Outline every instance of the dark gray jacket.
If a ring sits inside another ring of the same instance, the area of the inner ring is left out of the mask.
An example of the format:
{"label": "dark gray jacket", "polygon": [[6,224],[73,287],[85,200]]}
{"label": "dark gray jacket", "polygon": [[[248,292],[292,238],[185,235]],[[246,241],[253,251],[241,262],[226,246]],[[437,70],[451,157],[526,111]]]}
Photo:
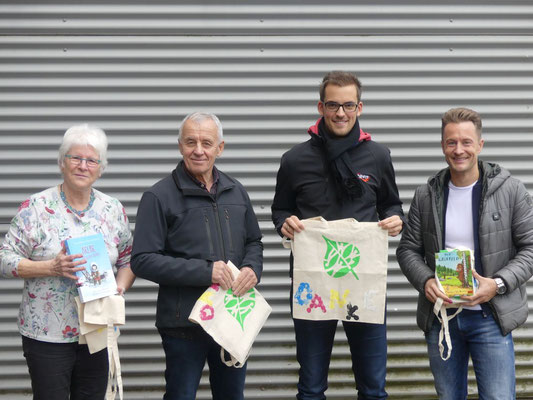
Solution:
{"label": "dark gray jacket", "polygon": [[216,197],[212,196],[206,191],[195,184],[185,171],[181,162],[172,174],[157,183],[143,194],[138,208],[131,262],[131,268],[136,275],[159,284],[157,304],[156,327],[161,328],[172,328],[193,326],[188,317],[196,301],[211,283],[213,262],[221,260],[226,262],[230,259],[239,269],[249,265],[254,271],[259,282],[262,270],[262,246],[260,229],[248,195],[240,183],[220,171]]}
{"label": "dark gray jacket", "polygon": [[[504,335],[526,322],[528,312],[526,283],[533,274],[533,216],[532,199],[523,184],[518,180],[512,177],[508,171],[493,163],[480,162],[479,166],[482,179],[481,206],[479,212],[479,229],[480,253],[474,257],[481,257],[485,277],[501,277],[507,285],[507,294],[495,296],[489,303],[495,317]],[[435,253],[443,248],[443,188],[449,177],[448,168],[441,171],[416,190],[409,213],[407,225],[404,230],[397,252],[398,261],[403,272],[410,282],[419,292],[417,316],[417,325],[426,332],[432,327],[434,315],[432,311],[433,304],[426,299],[424,292],[425,282],[434,277],[435,263]]]}

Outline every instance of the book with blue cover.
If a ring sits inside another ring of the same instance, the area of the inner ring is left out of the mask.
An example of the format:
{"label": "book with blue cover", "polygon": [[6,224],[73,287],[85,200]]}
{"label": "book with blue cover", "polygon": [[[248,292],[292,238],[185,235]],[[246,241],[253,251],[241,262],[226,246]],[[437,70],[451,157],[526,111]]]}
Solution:
{"label": "book with blue cover", "polygon": [[85,270],[76,272],[78,279],[76,286],[82,303],[116,294],[117,290],[116,281],[107,250],[102,234],[99,233],[94,235],[67,239],[65,243],[68,254],[82,254],[86,262],[78,267],[85,266]]}

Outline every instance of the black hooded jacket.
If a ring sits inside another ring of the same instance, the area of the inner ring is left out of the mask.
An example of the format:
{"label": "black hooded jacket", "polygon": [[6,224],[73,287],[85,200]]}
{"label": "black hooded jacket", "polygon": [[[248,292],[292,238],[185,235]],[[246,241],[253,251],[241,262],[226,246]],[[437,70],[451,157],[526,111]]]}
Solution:
{"label": "black hooded jacket", "polygon": [[359,137],[359,145],[348,151],[351,167],[363,184],[363,192],[361,197],[355,200],[347,200],[340,197],[326,156],[321,138],[317,135],[319,122],[308,130],[311,138],[305,142],[297,145],[283,155],[278,173],[274,200],[272,206],[272,219],[277,231],[281,236],[281,228],[286,218],[295,215],[301,219],[321,216],[328,220],[347,218],[353,218],[361,222],[373,222],[397,215],[404,219],[401,203],[395,181],[395,174],[388,148],[371,140],[370,135],[362,131]]}

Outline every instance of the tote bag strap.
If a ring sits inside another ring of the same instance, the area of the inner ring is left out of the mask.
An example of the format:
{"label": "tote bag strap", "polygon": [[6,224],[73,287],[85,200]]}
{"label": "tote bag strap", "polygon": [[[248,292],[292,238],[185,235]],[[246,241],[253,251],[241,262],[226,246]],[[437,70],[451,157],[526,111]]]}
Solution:
{"label": "tote bag strap", "polygon": [[117,336],[114,329],[116,329],[111,320],[109,320],[107,328],[107,345],[109,368],[108,383],[105,400],[114,400],[118,391],[120,400],[123,400],[123,387],[121,373],[121,368],[117,340]]}
{"label": "tote bag strap", "polygon": [[[451,315],[447,315],[447,309],[443,303],[443,299],[437,298],[433,308],[434,313],[441,324],[441,328],[439,332],[439,339],[438,343],[440,356],[442,360],[446,361],[450,358],[452,350],[452,346],[450,334],[449,329],[449,322],[462,311],[463,307],[459,306],[455,312]],[[444,356],[444,347],[443,340],[445,340],[448,349],[447,356]]]}
{"label": "tote bag strap", "polygon": [[[241,368],[245,365],[239,362],[235,357],[228,352],[227,352],[221,347],[220,355],[221,359],[221,360],[226,366],[231,367],[237,368]],[[227,353],[230,357],[230,360],[226,360],[225,354]],[[248,354],[247,357],[245,358],[248,358]]]}
{"label": "tote bag strap", "polygon": [[286,249],[292,250],[292,240],[284,236],[282,239],[282,246]]}

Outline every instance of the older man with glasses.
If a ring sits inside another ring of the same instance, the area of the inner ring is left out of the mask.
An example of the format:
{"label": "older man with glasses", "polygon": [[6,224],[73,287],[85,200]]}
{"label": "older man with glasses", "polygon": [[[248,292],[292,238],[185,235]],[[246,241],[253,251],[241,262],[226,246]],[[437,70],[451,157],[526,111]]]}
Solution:
{"label": "older man with glasses", "polygon": [[[278,175],[275,196],[272,208],[272,219],[279,234],[292,239],[295,233],[304,229],[300,219],[321,216],[329,220],[353,218],[359,221],[375,221],[392,236],[399,235],[403,225],[403,213],[399,197],[389,150],[385,147],[371,140],[370,135],[360,129],[358,117],[362,114],[361,85],[356,76],[348,72],[334,71],[325,76],[320,87],[320,100],[317,107],[321,117],[316,124],[309,129],[310,139],[294,147],[283,155]],[[294,319],[298,359],[300,366],[297,399],[326,399],[327,378],[337,320],[317,321]],[[387,350],[385,325],[348,322],[343,322],[352,357],[352,363],[359,399],[386,399],[385,382]]]}

